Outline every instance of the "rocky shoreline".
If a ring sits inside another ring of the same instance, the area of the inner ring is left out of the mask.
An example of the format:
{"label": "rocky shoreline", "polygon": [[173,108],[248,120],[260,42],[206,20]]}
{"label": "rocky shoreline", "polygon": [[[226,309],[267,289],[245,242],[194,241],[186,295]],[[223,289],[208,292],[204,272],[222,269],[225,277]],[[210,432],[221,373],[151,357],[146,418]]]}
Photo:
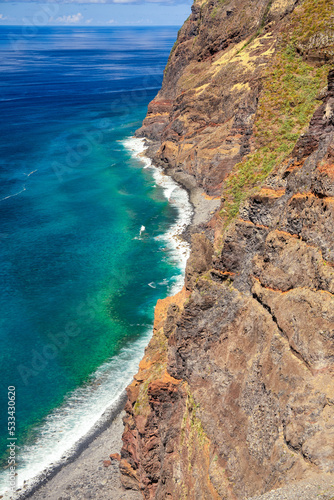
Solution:
{"label": "rocky shoreline", "polygon": [[[29,486],[17,492],[16,500],[36,499],[65,500],[73,499],[96,498],[95,492],[98,491],[99,498],[109,500],[111,492],[113,500],[137,500],[142,499],[142,494],[138,492],[127,490],[122,486],[118,459],[109,460],[111,455],[117,455],[121,451],[124,428],[122,421],[125,416],[124,409],[127,399],[126,392],[124,392],[117,403],[107,410],[91,431],[76,444],[75,449],[69,451],[67,458],[45,471]],[[201,229],[205,230],[213,212],[220,206],[220,199],[211,199],[205,195],[204,191],[196,186],[190,176],[170,172],[166,173],[183,188],[188,192],[193,209],[192,223],[187,226],[181,237],[190,242],[192,233]],[[153,143],[147,142],[145,156],[152,159],[151,155]],[[166,302],[175,299],[167,297]]]}
{"label": "rocky shoreline", "polygon": [[[28,486],[17,491],[16,500],[24,500],[30,498],[59,498],[59,491],[69,489],[72,482],[80,491],[80,482],[75,480],[76,470],[84,469],[93,474],[95,469],[102,470],[101,467],[103,460],[109,458],[109,453],[119,452],[122,432],[121,419],[120,415],[122,414],[126,400],[125,391],[115,404],[110,407],[102,416],[93,428],[77,443],[73,449],[69,451],[66,458],[48,469],[42,473]],[[87,489],[82,485],[83,490]]]}
{"label": "rocky shoreline", "polygon": [[148,500],[208,499],[213,500],[332,499],[334,479],[334,278],[334,96],[333,1],[323,0],[228,0],[194,1],[191,14],[180,31],[168,62],[161,91],[148,107],[148,114],[136,136],[147,140],[147,156],[188,190],[195,212],[192,224],[183,236],[192,244],[185,275],[185,285],[179,293],[156,303],[153,336],[132,383],[128,386],[119,469],[127,500],[134,493]]}
{"label": "rocky shoreline", "polygon": [[[221,205],[221,200],[220,196],[208,196],[205,190],[198,185],[194,176],[177,168],[170,167],[167,163],[167,165],[158,164],[156,156],[160,145],[158,141],[145,137],[145,156],[151,159],[153,165],[162,166],[166,175],[168,175],[184,189],[188,192],[190,202],[193,208],[193,214],[191,222],[182,236],[189,242],[191,241],[190,235],[195,232],[202,231],[200,230],[207,231],[208,227],[208,222],[212,219],[213,215]],[[136,134],[141,138],[140,128]]]}
{"label": "rocky shoreline", "polygon": [[122,419],[125,411],[121,410],[108,426],[97,435],[92,442],[89,443],[73,461],[64,465],[54,476],[49,478],[41,484],[34,491],[18,498],[30,498],[38,500],[46,499],[49,500],[73,500],[94,499],[99,498],[103,500],[138,500],[142,499],[142,495],[137,492],[125,492],[121,484],[118,463],[118,459],[110,459],[111,453],[116,455],[120,451],[123,428]]}
{"label": "rocky shoreline", "polygon": [[168,60],[161,91],[149,105],[147,117],[137,135],[152,141],[149,154],[155,163],[188,188],[192,197],[198,188],[200,197],[216,198],[218,211],[209,223],[200,219],[185,235],[193,241],[183,292],[161,305],[153,336],[128,393],[120,468],[125,488],[141,491],[146,500],[187,499],[240,500],[248,498],[312,498],[318,489],[319,498],[331,498],[334,472],[333,285],[333,194],[334,80],[333,61],[333,1],[296,0],[231,0],[227,2],[196,0]]}

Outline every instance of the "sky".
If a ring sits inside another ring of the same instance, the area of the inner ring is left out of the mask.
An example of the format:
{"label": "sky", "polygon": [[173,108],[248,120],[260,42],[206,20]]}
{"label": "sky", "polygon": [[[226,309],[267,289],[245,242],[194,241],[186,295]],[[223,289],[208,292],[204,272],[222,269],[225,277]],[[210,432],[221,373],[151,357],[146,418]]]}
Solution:
{"label": "sky", "polygon": [[191,12],[192,0],[45,0],[41,2],[29,0],[14,1],[8,0],[0,0],[0,25],[47,26],[129,26],[172,25],[181,26]]}

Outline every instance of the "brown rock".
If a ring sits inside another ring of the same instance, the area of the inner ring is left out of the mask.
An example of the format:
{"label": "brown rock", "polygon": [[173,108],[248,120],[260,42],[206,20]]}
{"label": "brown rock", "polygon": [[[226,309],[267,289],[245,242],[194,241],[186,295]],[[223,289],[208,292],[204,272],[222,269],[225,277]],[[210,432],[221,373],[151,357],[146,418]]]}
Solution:
{"label": "brown rock", "polygon": [[[293,480],[306,479],[326,473],[332,482],[334,471],[334,195],[334,71],[329,71],[327,91],[321,94],[322,103],[312,117],[309,128],[298,140],[292,152],[241,207],[238,217],[221,236],[222,249],[214,255],[211,226],[192,236],[192,251],[186,268],[186,287],[179,296],[157,303],[153,336],[134,382],[130,386],[120,469],[127,488],[141,489],[145,499],[175,498],[240,500],[289,484]],[[306,5],[306,1],[276,0],[270,3],[260,0],[219,2],[195,2],[190,17],[180,31],[177,43],[170,57],[161,91],[152,103],[139,134],[156,141],[150,150],[155,162],[176,176],[192,175],[193,185],[203,187],[208,193],[220,195],[222,184],[233,168],[256,144],[253,135],[253,125],[265,72],[285,32],[290,14]],[[301,55],[316,65],[321,64],[330,47],[309,32],[302,43]]]}
{"label": "brown rock", "polygon": [[187,290],[192,290],[194,286],[194,283],[198,277],[198,275],[202,274],[210,269],[212,264],[213,246],[211,242],[202,234],[192,234],[192,249],[191,254],[187,262],[186,273],[186,277],[185,281]]}
{"label": "brown rock", "polygon": [[139,490],[139,485],[137,473],[125,459],[121,459],[119,467],[120,468],[122,484],[127,489]]}

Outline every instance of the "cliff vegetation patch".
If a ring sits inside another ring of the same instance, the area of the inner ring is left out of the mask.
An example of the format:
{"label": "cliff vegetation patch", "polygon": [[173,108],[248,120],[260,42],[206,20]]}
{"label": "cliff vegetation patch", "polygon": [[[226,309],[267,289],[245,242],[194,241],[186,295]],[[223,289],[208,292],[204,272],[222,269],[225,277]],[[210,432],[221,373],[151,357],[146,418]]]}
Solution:
{"label": "cliff vegetation patch", "polygon": [[321,90],[326,84],[326,79],[330,64],[323,64],[319,67],[311,61],[305,61],[299,47],[318,33],[323,33],[329,30],[333,22],[333,2],[307,0],[294,14],[290,22],[290,30],[286,30],[283,38],[270,66],[266,71],[255,120],[254,131],[255,147],[252,152],[236,165],[226,181],[223,189],[224,205],[220,214],[226,226],[238,213],[241,203],[260,187],[275,165],[280,164],[292,151],[300,134],[305,130],[313,113],[319,104],[316,98]]}

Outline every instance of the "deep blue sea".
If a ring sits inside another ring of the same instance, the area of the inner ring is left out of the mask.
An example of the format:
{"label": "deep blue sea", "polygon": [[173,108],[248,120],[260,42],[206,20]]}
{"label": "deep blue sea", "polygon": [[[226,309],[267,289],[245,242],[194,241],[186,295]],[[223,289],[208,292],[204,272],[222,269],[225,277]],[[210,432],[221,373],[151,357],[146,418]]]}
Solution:
{"label": "deep blue sea", "polygon": [[[1,464],[7,464],[7,387],[15,385],[18,486],[56,460],[90,428],[132,378],[152,331],[154,306],[158,298],[164,298],[176,289],[184,272],[184,260],[172,236],[184,222],[184,213],[189,213],[185,192],[134,154],[142,149],[141,141],[130,139],[145,116],[148,103],[158,92],[169,53],[177,34],[177,27],[131,28],[39,28],[33,36],[23,36],[21,27],[2,27],[0,31],[0,254],[1,297],[0,334]],[[0,473],[0,493],[9,484],[6,470]]]}

